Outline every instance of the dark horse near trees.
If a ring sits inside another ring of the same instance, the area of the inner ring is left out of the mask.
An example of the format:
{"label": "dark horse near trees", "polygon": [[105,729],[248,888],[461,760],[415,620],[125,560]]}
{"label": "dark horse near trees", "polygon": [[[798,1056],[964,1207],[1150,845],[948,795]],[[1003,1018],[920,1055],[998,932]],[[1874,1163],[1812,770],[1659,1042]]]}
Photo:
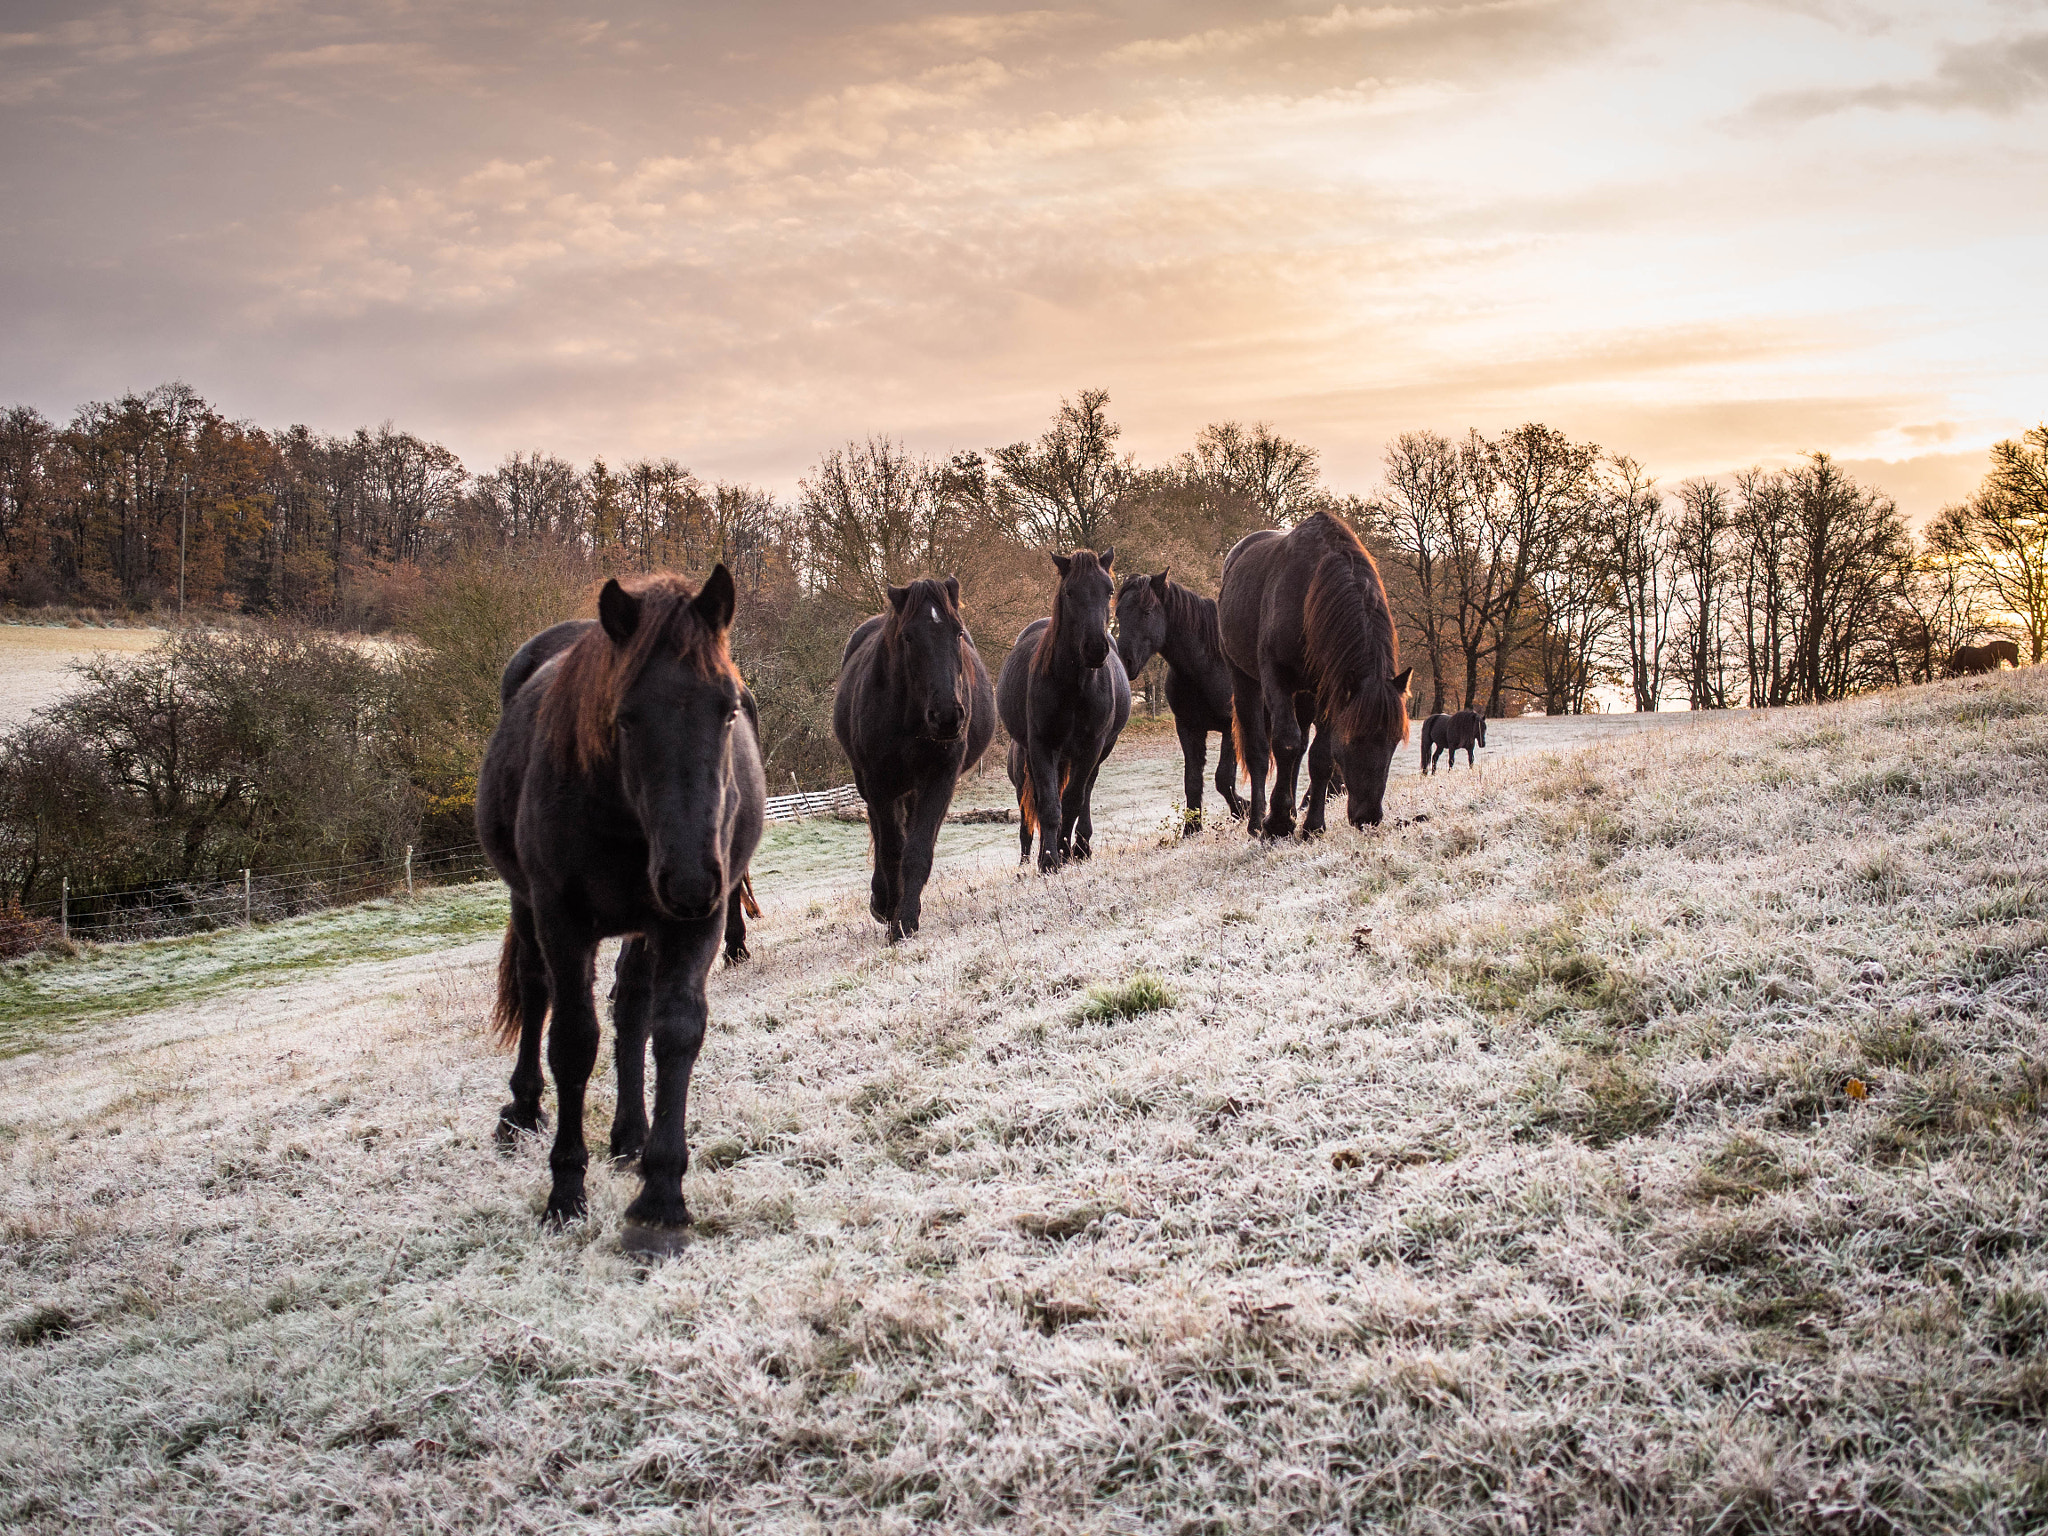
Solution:
{"label": "dark horse near trees", "polygon": [[1185,807],[1184,834],[1201,827],[1207,736],[1212,731],[1221,736],[1214,784],[1234,817],[1244,816],[1244,803],[1237,790],[1237,759],[1231,729],[1231,685],[1229,667],[1222,651],[1216,603],[1169,580],[1166,570],[1152,575],[1135,574],[1122,580],[1116,595],[1119,657],[1128,676],[1134,679],[1155,653],[1164,657],[1167,669],[1163,688],[1183,754]]}
{"label": "dark horse near trees", "polygon": [[1469,768],[1475,764],[1474,747],[1486,747],[1486,721],[1479,711],[1466,709],[1455,712],[1432,715],[1424,722],[1421,734],[1421,770],[1425,775],[1435,772],[1439,759],[1446,750],[1450,756],[1450,766],[1454,767],[1456,751],[1462,749],[1467,752]]}
{"label": "dark horse near trees", "polygon": [[[1317,727],[1310,758],[1310,791],[1302,832],[1321,833],[1333,760],[1341,759],[1349,821],[1355,826],[1380,823],[1392,753],[1408,738],[1408,670],[1399,670],[1397,633],[1378,570],[1352,530],[1326,512],[1316,512],[1287,533],[1265,529],[1242,538],[1226,558],[1218,604],[1223,650],[1232,667],[1234,724],[1238,756],[1252,777],[1248,824],[1253,835],[1284,836],[1292,831],[1298,768],[1311,722]],[[1265,793],[1269,754],[1276,771],[1270,810]]]}
{"label": "dark horse near trees", "polygon": [[1091,796],[1099,769],[1129,718],[1131,699],[1128,678],[1106,632],[1113,588],[1113,546],[1098,554],[1085,549],[1051,557],[1061,575],[1051,618],[1035,620],[1022,631],[1002,667],[997,686],[999,715],[1011,736],[1007,770],[1019,796],[1021,861],[1029,861],[1034,832],[1039,836],[1039,870],[1053,871],[1069,858],[1087,858],[1092,846]]}
{"label": "dark horse near trees", "polygon": [[[687,1089],[709,1016],[704,982],[724,940],[731,949],[747,868],[760,836],[765,789],[756,731],[727,646],[735,596],[731,575],[721,564],[696,594],[671,574],[605,584],[598,622],[536,636],[507,669],[508,702],[478,778],[479,839],[511,891],[511,916],[500,960],[495,1020],[502,1038],[519,1040],[510,1102],[500,1111],[500,1139],[542,1126],[540,1048],[544,1022],[559,1115],[546,1220],[563,1223],[585,1212],[584,1096],[599,1044],[591,974],[598,943],[607,936],[632,935],[617,964],[615,1012],[621,1083],[611,1151],[641,1158],[644,1188],[626,1212],[625,1245],[643,1252],[670,1251],[691,1219],[682,1196]],[[653,1126],[646,1126],[640,1068],[650,1034],[657,1073]]]}
{"label": "dark horse near trees", "polygon": [[1994,640],[1982,646],[1960,646],[1951,654],[1950,671],[1953,676],[1978,675],[1995,671],[2001,663],[2017,668],[2020,664],[2019,651],[2016,643],[2010,640]]}
{"label": "dark horse near trees", "polygon": [[995,709],[990,679],[960,615],[958,580],[950,577],[942,582],[926,578],[887,590],[888,609],[857,626],[844,649],[834,706],[833,733],[851,762],[856,786],[866,804],[874,851],[870,909],[893,942],[919,930],[922,891],[930,873],[936,841],[960,776],[980,760],[994,733]]}

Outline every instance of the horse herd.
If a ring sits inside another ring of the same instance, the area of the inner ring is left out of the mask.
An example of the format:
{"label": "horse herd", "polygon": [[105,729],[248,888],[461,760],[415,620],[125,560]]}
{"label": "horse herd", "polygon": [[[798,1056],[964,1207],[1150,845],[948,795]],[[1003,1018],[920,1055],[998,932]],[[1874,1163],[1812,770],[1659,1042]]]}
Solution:
{"label": "horse herd", "polygon": [[[546,1222],[572,1221],[586,1212],[584,1098],[600,1044],[593,971],[600,941],[623,936],[612,990],[618,1098],[608,1150],[617,1162],[639,1161],[643,1186],[625,1213],[621,1244],[634,1253],[674,1252],[691,1222],[682,1192],[688,1083],[708,1025],[707,977],[717,957],[744,959],[751,859],[762,833],[765,788],[755,706],[729,655],[735,585],[721,564],[696,591],[670,573],[605,583],[597,619],[561,623],[525,642],[502,675],[503,713],[478,777],[479,838],[512,894],[493,1020],[518,1053],[497,1127],[501,1146],[543,1126],[542,1036],[558,1099]],[[1024,628],[993,685],[962,619],[958,581],[923,579],[889,589],[886,610],[855,629],[843,652],[833,723],[867,809],[873,844],[870,911],[894,940],[917,931],[937,836],[960,775],[981,759],[1002,719],[1020,814],[1021,855],[1047,872],[1091,852],[1093,785],[1131,714],[1130,675],[1160,654],[1185,764],[1189,828],[1200,824],[1208,733],[1221,734],[1215,787],[1256,838],[1294,833],[1299,764],[1309,761],[1301,835],[1323,831],[1327,798],[1340,788],[1353,826],[1378,824],[1393,751],[1408,738],[1408,684],[1384,587],[1372,559],[1344,523],[1319,512],[1288,531],[1255,531],[1230,551],[1214,602],[1157,573],[1116,579],[1113,548],[1052,556],[1059,577],[1050,614]],[[1466,712],[1425,723],[1423,757],[1484,743],[1484,722]],[[648,1045],[656,1067],[652,1118],[644,1101]],[[1237,792],[1240,765],[1251,780],[1248,800]]]}

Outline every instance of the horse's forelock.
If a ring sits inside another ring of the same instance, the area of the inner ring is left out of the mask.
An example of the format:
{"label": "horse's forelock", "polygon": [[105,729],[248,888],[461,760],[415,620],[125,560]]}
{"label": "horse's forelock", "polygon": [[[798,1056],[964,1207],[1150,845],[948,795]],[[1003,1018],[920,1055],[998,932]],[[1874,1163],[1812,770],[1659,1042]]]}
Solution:
{"label": "horse's forelock", "polygon": [[540,725],[550,745],[562,760],[583,770],[610,758],[616,712],[625,694],[650,664],[663,655],[674,657],[707,681],[724,678],[740,682],[725,632],[709,626],[692,604],[697,592],[681,578],[668,572],[622,582],[640,604],[639,624],[623,646],[613,641],[601,626],[593,626],[562,654],[541,704]]}

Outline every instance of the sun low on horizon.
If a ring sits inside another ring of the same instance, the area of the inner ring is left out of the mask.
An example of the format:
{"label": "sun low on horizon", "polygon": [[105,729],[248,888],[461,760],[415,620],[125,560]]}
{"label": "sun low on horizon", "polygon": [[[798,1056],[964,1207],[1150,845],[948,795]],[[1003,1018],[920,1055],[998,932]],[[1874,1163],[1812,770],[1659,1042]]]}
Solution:
{"label": "sun low on horizon", "polygon": [[240,418],[335,431],[391,419],[484,468],[507,452],[676,457],[701,472],[787,489],[834,442],[885,431],[933,453],[1034,436],[1064,394],[1107,388],[1130,450],[1150,461],[1181,451],[1209,421],[1261,419],[1318,448],[1334,489],[1368,491],[1389,437],[1540,420],[1638,459],[1666,481],[1827,450],[1867,474],[1917,519],[1977,483],[1987,447],[2048,417],[2040,275],[2048,249],[2048,4],[1785,3],[1153,4],[950,11],[908,4],[506,6],[130,3],[10,4],[0,28],[0,114],[9,142],[0,393],[61,420],[80,404],[180,377]]}

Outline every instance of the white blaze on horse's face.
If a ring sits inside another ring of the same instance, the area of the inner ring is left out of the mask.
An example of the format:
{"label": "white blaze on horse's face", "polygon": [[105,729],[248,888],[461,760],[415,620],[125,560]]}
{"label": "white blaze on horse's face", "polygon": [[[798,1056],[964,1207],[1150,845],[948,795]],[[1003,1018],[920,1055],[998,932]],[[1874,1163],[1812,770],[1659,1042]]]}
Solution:
{"label": "white blaze on horse's face", "polygon": [[941,622],[934,604],[928,609],[931,620],[935,623]]}

